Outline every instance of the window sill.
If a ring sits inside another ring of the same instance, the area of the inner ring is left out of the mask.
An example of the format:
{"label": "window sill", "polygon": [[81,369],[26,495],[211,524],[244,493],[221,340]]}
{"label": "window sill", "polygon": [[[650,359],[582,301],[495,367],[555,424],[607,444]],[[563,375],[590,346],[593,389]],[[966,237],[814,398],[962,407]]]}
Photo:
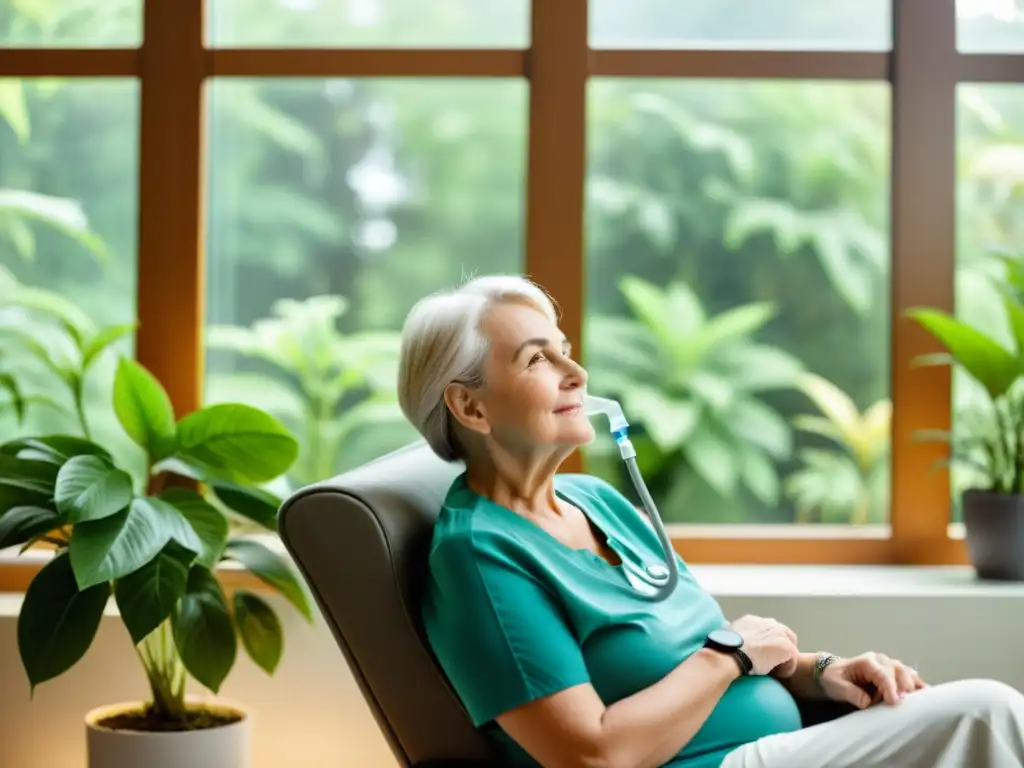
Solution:
{"label": "window sill", "polygon": [[[991,582],[978,580],[972,568],[964,565],[936,566],[852,565],[718,564],[690,563],[689,569],[704,588],[717,598],[756,597],[816,598],[821,597],[938,597],[945,598],[968,597],[1024,597],[1024,582]],[[0,551],[0,594],[0,615],[5,615],[13,598],[20,606],[20,597],[36,573],[52,556],[49,551],[37,550],[18,556],[16,549]],[[224,587],[266,590],[266,585],[236,563],[225,561],[218,566],[217,573]],[[280,539],[273,535],[253,536],[276,552],[287,555]]]}
{"label": "window sill", "polygon": [[693,564],[688,567],[701,585],[715,597],[910,597],[970,598],[987,597],[1024,597],[1024,582],[995,582],[979,580],[971,566],[805,565],[725,565]]}

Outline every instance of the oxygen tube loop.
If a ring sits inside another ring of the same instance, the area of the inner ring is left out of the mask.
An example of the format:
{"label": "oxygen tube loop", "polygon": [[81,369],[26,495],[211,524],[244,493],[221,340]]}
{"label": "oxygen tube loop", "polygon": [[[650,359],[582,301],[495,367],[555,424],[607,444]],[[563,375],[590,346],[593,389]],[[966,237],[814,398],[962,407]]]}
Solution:
{"label": "oxygen tube loop", "polygon": [[628,423],[618,401],[584,394],[583,399],[584,412],[589,416],[603,414],[608,417],[611,434],[615,440],[641,502],[654,528],[663,550],[668,577],[661,583],[654,585],[655,593],[650,598],[655,601],[663,600],[672,594],[678,583],[679,571],[674,549],[666,532],[658,510],[649,492],[637,465],[635,449],[628,437]]}

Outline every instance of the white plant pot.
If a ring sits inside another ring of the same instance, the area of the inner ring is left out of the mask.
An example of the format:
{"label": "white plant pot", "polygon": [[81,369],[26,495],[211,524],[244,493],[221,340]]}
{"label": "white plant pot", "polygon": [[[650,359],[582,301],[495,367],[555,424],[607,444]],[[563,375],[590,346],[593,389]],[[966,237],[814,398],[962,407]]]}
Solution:
{"label": "white plant pot", "polygon": [[234,710],[242,715],[242,719],[229,725],[200,730],[173,732],[153,732],[114,730],[98,724],[105,718],[140,707],[139,702],[122,703],[99,707],[86,714],[88,768],[222,768],[251,768],[251,716],[245,709],[233,702],[216,700],[211,702],[190,701],[189,703]]}

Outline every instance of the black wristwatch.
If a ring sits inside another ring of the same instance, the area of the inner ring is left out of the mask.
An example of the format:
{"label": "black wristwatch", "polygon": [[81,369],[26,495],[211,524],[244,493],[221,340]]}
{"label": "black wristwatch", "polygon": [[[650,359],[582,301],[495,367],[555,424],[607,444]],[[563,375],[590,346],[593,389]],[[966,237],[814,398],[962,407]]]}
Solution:
{"label": "black wristwatch", "polygon": [[720,652],[733,655],[739,665],[742,675],[746,676],[753,674],[753,663],[747,654],[742,650],[743,638],[740,634],[728,629],[718,629],[709,633],[705,641],[704,647]]}

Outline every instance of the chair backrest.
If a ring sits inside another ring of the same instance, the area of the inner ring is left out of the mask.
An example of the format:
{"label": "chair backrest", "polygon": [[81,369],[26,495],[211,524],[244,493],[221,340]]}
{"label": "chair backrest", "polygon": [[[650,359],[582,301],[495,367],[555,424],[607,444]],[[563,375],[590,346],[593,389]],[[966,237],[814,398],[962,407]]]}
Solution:
{"label": "chair backrest", "polygon": [[420,622],[419,604],[427,573],[426,557],[432,530],[449,486],[464,466],[444,462],[420,441],[330,480],[300,490],[283,504],[278,521],[281,538],[301,571],[381,729],[401,766],[418,766],[434,761],[468,760],[489,764],[493,757],[487,741],[474,727],[430,650]]}

